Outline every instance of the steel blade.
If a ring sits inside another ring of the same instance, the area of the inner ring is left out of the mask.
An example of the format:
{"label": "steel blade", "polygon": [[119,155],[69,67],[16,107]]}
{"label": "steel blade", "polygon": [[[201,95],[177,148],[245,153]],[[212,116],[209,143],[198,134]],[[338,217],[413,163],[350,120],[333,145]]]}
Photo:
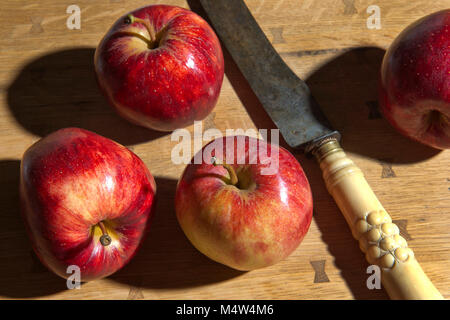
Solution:
{"label": "steel blade", "polygon": [[279,129],[286,142],[292,147],[306,147],[311,141],[319,141],[328,136],[339,137],[338,133],[333,130],[314,100],[307,85],[287,66],[273,47],[242,0],[200,0],[200,1],[219,37],[231,55],[266,111]]}

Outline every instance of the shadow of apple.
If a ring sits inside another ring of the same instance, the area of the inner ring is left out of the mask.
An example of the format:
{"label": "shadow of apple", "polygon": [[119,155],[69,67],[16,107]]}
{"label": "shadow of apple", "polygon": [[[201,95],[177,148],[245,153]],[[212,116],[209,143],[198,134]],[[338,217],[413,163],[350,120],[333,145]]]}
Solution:
{"label": "shadow of apple", "polygon": [[20,161],[16,160],[0,160],[0,227],[0,272],[0,296],[5,296],[11,298],[29,298],[45,296],[59,292],[67,289],[65,280],[55,275],[44,266],[35,255],[25,230],[20,214],[19,189],[20,165]]}
{"label": "shadow of apple", "polygon": [[137,254],[129,264],[109,278],[113,280],[135,286],[146,288],[187,288],[223,281],[244,274],[245,272],[234,270],[211,260],[196,250],[188,240],[179,225],[175,213],[174,200],[177,182],[176,180],[156,177],[157,191],[157,199],[154,217],[149,232]]}
{"label": "shadow of apple", "polygon": [[41,137],[59,129],[69,127],[77,127],[89,130],[114,140],[124,145],[129,145],[156,139],[169,133],[159,132],[134,125],[121,118],[101,94],[95,79],[94,60],[95,48],[85,47],[80,47],[48,53],[33,60],[24,66],[7,89],[7,99],[10,110],[19,124],[32,133]]}
{"label": "shadow of apple", "polygon": [[343,137],[342,144],[346,151],[387,163],[407,164],[420,162],[437,155],[440,151],[407,138],[395,130],[382,116],[378,108],[378,84],[381,65],[385,50],[377,47],[362,47],[348,50],[317,69],[305,80],[326,116],[337,130],[341,132]]}

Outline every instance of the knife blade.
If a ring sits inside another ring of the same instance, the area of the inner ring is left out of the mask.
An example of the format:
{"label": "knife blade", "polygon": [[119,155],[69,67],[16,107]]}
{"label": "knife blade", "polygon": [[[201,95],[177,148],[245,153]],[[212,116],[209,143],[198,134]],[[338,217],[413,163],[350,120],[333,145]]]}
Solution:
{"label": "knife blade", "polygon": [[327,137],[334,137],[339,139],[339,133],[333,129],[316,104],[306,83],[293,72],[280,57],[258,25],[256,21],[243,1],[201,1],[203,7],[219,33],[220,37],[266,111],[279,129],[284,139],[288,145],[294,148],[308,149],[309,143]]}
{"label": "knife blade", "polygon": [[306,84],[283,61],[271,44],[245,4],[243,0],[199,0],[214,28],[266,111],[277,126],[286,142],[293,148],[301,148],[305,152],[314,154],[321,167],[326,186],[343,214],[354,236],[359,242],[361,250],[365,253],[368,262],[379,267],[381,271],[381,281],[386,291],[392,299],[444,299],[424,272],[396,226],[371,189],[361,171],[345,153],[339,143],[340,134],[330,126],[311,94]]}

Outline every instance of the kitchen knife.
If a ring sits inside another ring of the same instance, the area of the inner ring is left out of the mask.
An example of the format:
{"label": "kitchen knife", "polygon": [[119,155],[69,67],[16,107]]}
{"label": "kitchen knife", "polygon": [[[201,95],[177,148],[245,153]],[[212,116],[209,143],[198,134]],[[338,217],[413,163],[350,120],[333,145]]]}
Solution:
{"label": "kitchen knife", "polygon": [[369,263],[380,267],[382,284],[391,299],[444,299],[423,271],[404,238],[400,236],[398,226],[396,226],[371,189],[359,168],[348,158],[339,144],[340,134],[330,126],[314,100],[307,86],[284,62],[273,47],[242,0],[199,0],[216,31],[268,114],[277,126],[288,145],[314,155],[319,162],[328,191],[332,195],[343,214],[354,236],[357,240]]}

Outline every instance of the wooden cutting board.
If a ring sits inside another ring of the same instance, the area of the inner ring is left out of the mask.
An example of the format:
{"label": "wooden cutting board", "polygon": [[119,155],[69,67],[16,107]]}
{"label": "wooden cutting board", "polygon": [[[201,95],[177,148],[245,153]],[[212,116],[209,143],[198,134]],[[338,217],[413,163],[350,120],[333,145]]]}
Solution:
{"label": "wooden cutting board", "polygon": [[[176,221],[173,202],[177,180],[185,166],[171,163],[171,150],[176,144],[168,133],[157,133],[128,124],[112,111],[98,91],[93,75],[93,58],[95,47],[113,22],[124,13],[151,3],[163,3],[197,9],[196,1],[57,0],[3,2],[0,14],[0,86],[0,298],[65,299],[387,299],[384,290],[369,290],[366,285],[368,264],[334,202],[326,191],[317,163],[300,155],[298,159],[307,173],[314,195],[314,217],[309,232],[300,246],[288,259],[272,267],[245,273],[235,271],[210,260],[194,249],[184,236]],[[401,229],[425,271],[445,298],[450,298],[450,173],[450,151],[437,151],[408,140],[392,129],[377,111],[377,77],[384,51],[401,30],[420,17],[450,6],[450,1],[416,1],[292,0],[247,0],[247,4],[266,34],[288,65],[308,83],[333,125],[344,134],[343,144],[349,155],[362,170],[380,200]],[[84,284],[79,290],[67,290],[65,281],[45,269],[34,255],[19,216],[18,182],[20,158],[27,147],[50,131],[69,126],[83,127],[113,139],[127,146],[141,157],[156,178],[159,196],[154,224],[141,250],[128,266],[109,278]],[[275,128],[229,55],[226,53],[226,73],[220,98],[215,109],[203,123],[203,130],[214,127],[225,133],[226,129]],[[66,8],[75,2],[81,10],[81,29],[68,30]],[[366,11],[374,3],[380,8],[381,29],[368,29],[367,19],[373,14]]]}

